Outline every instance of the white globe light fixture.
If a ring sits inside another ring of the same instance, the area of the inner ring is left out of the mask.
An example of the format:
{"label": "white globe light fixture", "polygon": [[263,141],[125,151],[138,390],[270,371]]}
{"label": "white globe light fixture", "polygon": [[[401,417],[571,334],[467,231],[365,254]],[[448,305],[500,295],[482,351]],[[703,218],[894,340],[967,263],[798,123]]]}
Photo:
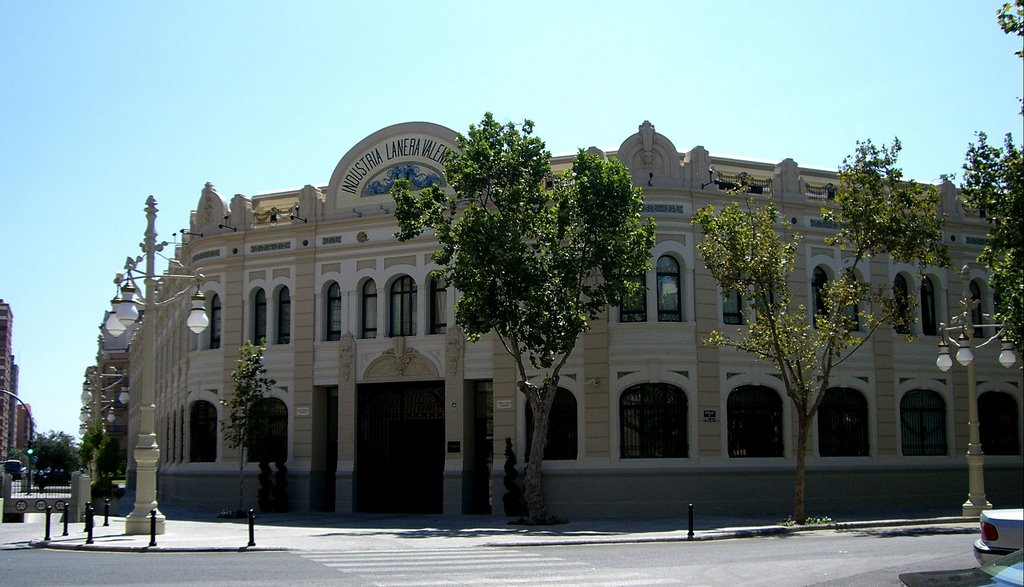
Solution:
{"label": "white globe light fixture", "polygon": [[201,292],[198,292],[191,297],[191,308],[186,323],[190,330],[196,334],[201,334],[209,324],[209,319],[206,312],[205,305],[205,298]]}

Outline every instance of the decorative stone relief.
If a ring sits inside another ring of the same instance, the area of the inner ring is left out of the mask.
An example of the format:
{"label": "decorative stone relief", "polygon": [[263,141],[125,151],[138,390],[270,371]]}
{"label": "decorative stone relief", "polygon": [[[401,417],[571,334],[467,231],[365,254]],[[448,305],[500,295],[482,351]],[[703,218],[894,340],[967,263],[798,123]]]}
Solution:
{"label": "decorative stone relief", "polygon": [[646,119],[638,128],[642,143],[642,153],[641,157],[644,167],[650,169],[654,168],[655,164],[654,139],[655,126]]}
{"label": "decorative stone relief", "polygon": [[401,337],[394,337],[392,348],[384,352],[367,367],[364,380],[391,378],[398,376],[424,378],[438,378],[437,370],[429,360],[417,351],[405,347],[405,339]]}
{"label": "decorative stone relief", "polygon": [[339,349],[339,364],[341,380],[346,382],[351,380],[354,363],[354,349],[355,345],[352,333],[345,333],[341,339]]}
{"label": "decorative stone relief", "polygon": [[227,204],[221,197],[212,183],[207,182],[201,192],[200,198],[190,231],[196,233],[204,233],[212,232],[217,225],[223,222],[223,218],[227,211]]}
{"label": "decorative stone relief", "polygon": [[446,338],[446,355],[448,374],[454,374],[459,372],[463,359],[464,343],[464,336],[461,330],[458,326],[452,326],[448,331]]}

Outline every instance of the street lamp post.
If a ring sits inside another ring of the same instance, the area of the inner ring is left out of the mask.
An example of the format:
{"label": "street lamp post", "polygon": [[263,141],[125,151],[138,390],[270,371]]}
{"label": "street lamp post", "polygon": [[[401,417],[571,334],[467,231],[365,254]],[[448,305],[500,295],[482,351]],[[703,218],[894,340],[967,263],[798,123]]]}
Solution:
{"label": "street lamp post", "polygon": [[[997,340],[1002,343],[998,362],[1007,369],[1017,362],[1012,342],[1001,339],[1002,325],[994,323],[974,324],[974,309],[981,302],[973,298],[970,288],[969,268],[965,265],[960,272],[963,288],[960,304],[962,311],[951,317],[949,325],[942,323],[938,357],[936,361],[937,368],[945,372],[953,366],[953,360],[950,355],[950,346],[955,347],[955,361],[967,368],[969,445],[966,455],[969,478],[969,490],[967,499],[962,506],[962,515],[967,516],[979,516],[981,511],[993,508],[987,500],[984,485],[984,454],[981,442],[975,371],[975,350]],[[994,330],[993,334],[978,345],[973,342],[977,331]],[[981,313],[982,321],[990,315]]]}
{"label": "street lamp post", "polygon": [[[159,453],[155,425],[156,355],[156,308],[160,305],[172,302],[201,282],[203,275],[188,270],[175,260],[171,261],[190,274],[186,275],[165,274],[158,279],[155,272],[155,256],[166,246],[166,242],[157,243],[155,225],[157,210],[155,197],[149,195],[146,204],[147,227],[141,247],[145,257],[128,258],[125,265],[126,274],[118,275],[115,281],[120,287],[120,295],[112,301],[114,311],[104,325],[111,334],[118,336],[132,323],[139,318],[138,303],[135,298],[137,291],[138,266],[144,259],[142,315],[141,331],[142,349],[142,369],[138,408],[140,417],[134,454],[136,465],[136,490],[133,510],[126,518],[126,535],[149,535],[153,523],[157,534],[163,534],[165,529],[165,516],[159,512],[157,498],[157,472]],[[192,305],[187,321],[189,328],[198,335],[208,324],[203,295],[197,291],[192,297]],[[166,296],[161,303],[156,300],[156,285],[167,279],[187,279],[191,283],[183,289]]]}

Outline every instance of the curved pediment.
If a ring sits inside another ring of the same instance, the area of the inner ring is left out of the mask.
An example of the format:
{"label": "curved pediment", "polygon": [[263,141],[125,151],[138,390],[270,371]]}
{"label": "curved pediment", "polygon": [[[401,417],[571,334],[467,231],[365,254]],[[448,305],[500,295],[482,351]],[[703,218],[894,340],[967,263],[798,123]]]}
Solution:
{"label": "curved pediment", "polygon": [[439,379],[437,367],[426,357],[414,349],[406,348],[402,339],[396,337],[394,347],[384,352],[370,363],[365,370],[363,380],[367,381],[378,380],[392,380],[398,377],[406,377],[418,379]]}

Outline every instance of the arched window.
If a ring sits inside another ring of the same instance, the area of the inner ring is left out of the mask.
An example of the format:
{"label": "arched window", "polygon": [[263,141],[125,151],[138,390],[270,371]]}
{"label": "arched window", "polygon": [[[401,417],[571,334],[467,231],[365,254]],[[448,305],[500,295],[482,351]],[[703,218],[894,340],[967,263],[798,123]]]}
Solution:
{"label": "arched window", "polygon": [[682,321],[681,278],[679,263],[672,256],[664,255],[657,260],[657,291],[658,321],[677,322]]}
{"label": "arched window", "polygon": [[283,462],[287,461],[288,439],[288,425],[287,408],[282,400],[275,398],[262,398],[253,408],[252,417],[256,419],[257,423],[248,453],[248,461],[253,462],[266,462],[270,463]]}
{"label": "arched window", "polygon": [[740,325],[744,324],[743,311],[743,301],[742,294],[738,291],[732,290],[724,293],[723,298],[723,321],[725,324]]}
{"label": "arched window", "polygon": [[1008,393],[995,391],[989,391],[978,396],[979,423],[980,438],[983,452],[987,455],[1021,455],[1020,436],[1020,415],[1016,399]]}
{"label": "arched window", "polygon": [[868,420],[868,404],[862,393],[854,389],[845,388],[828,389],[819,409],[817,417],[818,428],[819,454],[823,456],[869,456]]}
{"label": "arched window", "polygon": [[252,339],[255,344],[258,344],[266,339],[267,327],[267,301],[264,289],[260,288],[255,291],[253,298],[252,331]]}
{"label": "arched window", "polygon": [[619,318],[620,322],[647,322],[647,294],[646,279],[644,275],[639,275],[632,279],[639,285],[639,289],[635,294],[626,296],[620,303],[620,314]]}
{"label": "arched window", "polygon": [[401,276],[392,283],[390,293],[390,336],[394,337],[403,336],[415,336],[417,286],[410,276]]}
{"label": "arched window", "polygon": [[979,339],[984,337],[983,329],[976,327],[984,323],[984,311],[981,292],[981,287],[978,280],[972,280],[969,285],[972,302],[971,315],[971,320],[975,327],[973,333],[973,337]]}
{"label": "arched window", "polygon": [[[859,304],[855,302],[844,309],[844,317],[849,323],[848,327],[850,330],[859,331],[860,327]],[[850,283],[857,284],[857,279],[855,273],[851,270],[847,269],[846,272],[847,277],[850,281]]]}
{"label": "arched window", "polygon": [[207,401],[200,400],[193,403],[190,410],[189,427],[189,462],[215,462],[217,457],[217,414],[215,406]]}
{"label": "arched window", "polygon": [[341,317],[341,290],[338,282],[332,282],[327,289],[327,293],[325,305],[325,340],[330,341],[339,341],[341,337],[342,318]]}
{"label": "arched window", "polygon": [[923,276],[920,292],[921,314],[922,333],[925,335],[935,335],[937,332],[937,322],[935,292],[934,284],[929,276]]}
{"label": "arched window", "polygon": [[446,332],[447,292],[447,287],[444,281],[433,275],[430,280],[430,301],[429,334],[442,334]]}
{"label": "arched window", "polygon": [[902,451],[905,456],[931,456],[947,454],[945,401],[937,392],[919,389],[908,392],[901,398],[900,408],[902,439]]}
{"label": "arched window", "polygon": [[[547,436],[547,443],[544,454],[544,460],[573,460],[577,459],[578,443],[577,403],[575,396],[569,391],[563,388],[558,388],[549,416]],[[525,414],[527,443],[526,448],[526,458],[528,461],[534,425],[532,410],[527,403]]]}
{"label": "arched window", "polygon": [[910,334],[910,329],[909,325],[911,318],[909,314],[910,306],[909,288],[905,277],[901,274],[897,274],[894,280],[893,287],[893,295],[897,311],[899,315],[894,325],[895,332],[902,334]]}
{"label": "arched window", "polygon": [[366,339],[377,338],[377,292],[375,284],[373,280],[367,280],[363,285],[361,293],[361,338]]}
{"label": "arched window", "polygon": [[684,458],[688,456],[687,421],[687,397],[681,389],[664,383],[646,383],[627,388],[620,397],[620,454],[622,458]]}
{"label": "arched window", "polygon": [[730,457],[784,457],[782,405],[779,395],[772,389],[762,386],[743,386],[731,392],[727,402],[728,434],[728,448]]}
{"label": "arched window", "polygon": [[221,333],[222,311],[220,297],[216,294],[212,294],[209,304],[210,312],[209,318],[210,338],[209,349],[218,349],[221,345]]}
{"label": "arched window", "polygon": [[291,308],[290,293],[288,287],[283,287],[278,291],[276,323],[276,344],[290,344],[290,330]]}
{"label": "arched window", "polygon": [[827,274],[823,268],[819,266],[814,269],[812,279],[812,287],[814,314],[814,325],[816,329],[818,319],[826,317],[825,287],[828,280]]}

